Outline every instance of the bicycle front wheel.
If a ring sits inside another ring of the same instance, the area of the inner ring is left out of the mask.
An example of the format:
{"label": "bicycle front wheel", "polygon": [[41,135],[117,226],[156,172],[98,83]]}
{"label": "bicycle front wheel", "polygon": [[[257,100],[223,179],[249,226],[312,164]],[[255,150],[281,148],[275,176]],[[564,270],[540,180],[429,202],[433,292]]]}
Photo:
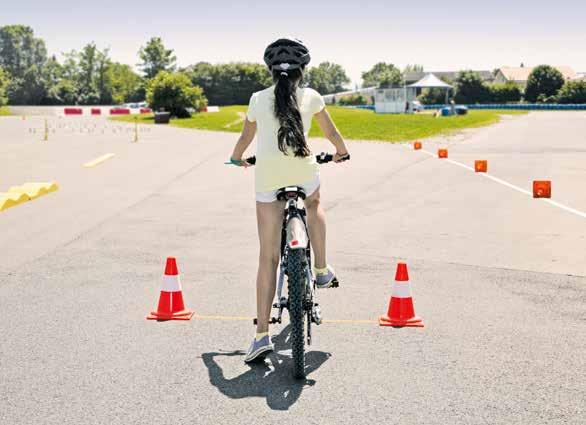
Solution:
{"label": "bicycle front wheel", "polygon": [[306,267],[308,267],[305,254],[305,250],[290,250],[288,257],[288,264],[287,268],[288,276],[289,313],[291,325],[291,339],[294,374],[295,378],[301,379],[305,377],[305,361],[304,344],[305,340],[304,311],[304,300],[306,292],[307,276]]}

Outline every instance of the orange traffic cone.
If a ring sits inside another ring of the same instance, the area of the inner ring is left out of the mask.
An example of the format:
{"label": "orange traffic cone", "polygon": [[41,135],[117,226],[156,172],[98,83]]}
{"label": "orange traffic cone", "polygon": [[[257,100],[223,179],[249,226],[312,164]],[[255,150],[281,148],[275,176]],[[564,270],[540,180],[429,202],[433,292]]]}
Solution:
{"label": "orange traffic cone", "polygon": [[406,327],[424,327],[421,317],[415,316],[411,293],[411,289],[408,276],[407,266],[404,262],[397,265],[395,280],[387,314],[386,316],[380,316],[379,321],[379,326]]}
{"label": "orange traffic cone", "polygon": [[148,320],[157,320],[161,321],[168,320],[190,320],[194,314],[193,311],[185,309],[177,265],[175,257],[168,257],[166,263],[165,273],[160,295],[157,311],[152,311],[147,317]]}

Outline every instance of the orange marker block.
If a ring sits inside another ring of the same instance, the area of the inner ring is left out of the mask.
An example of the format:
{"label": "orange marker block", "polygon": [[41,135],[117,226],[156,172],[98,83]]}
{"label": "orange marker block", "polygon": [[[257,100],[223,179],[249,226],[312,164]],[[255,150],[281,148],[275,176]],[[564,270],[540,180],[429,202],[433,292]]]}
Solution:
{"label": "orange marker block", "polygon": [[414,150],[418,150],[422,149],[422,143],[420,141],[416,141],[413,146],[414,148]]}
{"label": "orange marker block", "polygon": [[533,197],[536,198],[551,198],[551,181],[533,181]]}
{"label": "orange marker block", "polygon": [[438,158],[448,158],[448,150],[446,149],[439,149],[438,152]]}
{"label": "orange marker block", "polygon": [[486,173],[487,171],[487,161],[485,160],[476,160],[475,163],[475,167],[474,165],[475,172],[482,172]]}

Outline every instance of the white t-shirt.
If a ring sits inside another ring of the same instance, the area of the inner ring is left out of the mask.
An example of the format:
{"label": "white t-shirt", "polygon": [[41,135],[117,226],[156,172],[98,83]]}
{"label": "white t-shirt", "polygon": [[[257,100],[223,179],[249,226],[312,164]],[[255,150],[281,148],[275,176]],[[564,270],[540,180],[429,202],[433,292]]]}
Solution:
{"label": "white t-shirt", "polygon": [[[287,186],[298,185],[312,181],[319,175],[317,163],[313,154],[307,157],[295,157],[293,151],[286,155],[279,150],[277,136],[280,125],[274,113],[274,93],[275,85],[255,93],[251,97],[247,114],[247,120],[257,123],[257,143],[255,175],[255,187],[257,192],[265,192],[275,190]],[[307,138],[311,125],[313,115],[321,111],[325,105],[322,96],[315,90],[308,88],[297,88],[297,100],[302,119],[305,137]]]}

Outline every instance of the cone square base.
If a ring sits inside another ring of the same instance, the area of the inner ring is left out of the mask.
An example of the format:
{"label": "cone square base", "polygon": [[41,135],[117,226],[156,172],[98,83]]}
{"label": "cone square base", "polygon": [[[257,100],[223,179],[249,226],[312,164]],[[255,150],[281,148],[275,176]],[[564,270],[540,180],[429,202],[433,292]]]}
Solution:
{"label": "cone square base", "polygon": [[169,320],[190,320],[195,313],[190,310],[185,310],[177,312],[170,314],[163,314],[153,311],[145,318],[148,320],[166,321]]}
{"label": "cone square base", "polygon": [[379,326],[398,327],[425,327],[421,318],[416,316],[406,320],[396,320],[392,319],[387,316],[379,316]]}

